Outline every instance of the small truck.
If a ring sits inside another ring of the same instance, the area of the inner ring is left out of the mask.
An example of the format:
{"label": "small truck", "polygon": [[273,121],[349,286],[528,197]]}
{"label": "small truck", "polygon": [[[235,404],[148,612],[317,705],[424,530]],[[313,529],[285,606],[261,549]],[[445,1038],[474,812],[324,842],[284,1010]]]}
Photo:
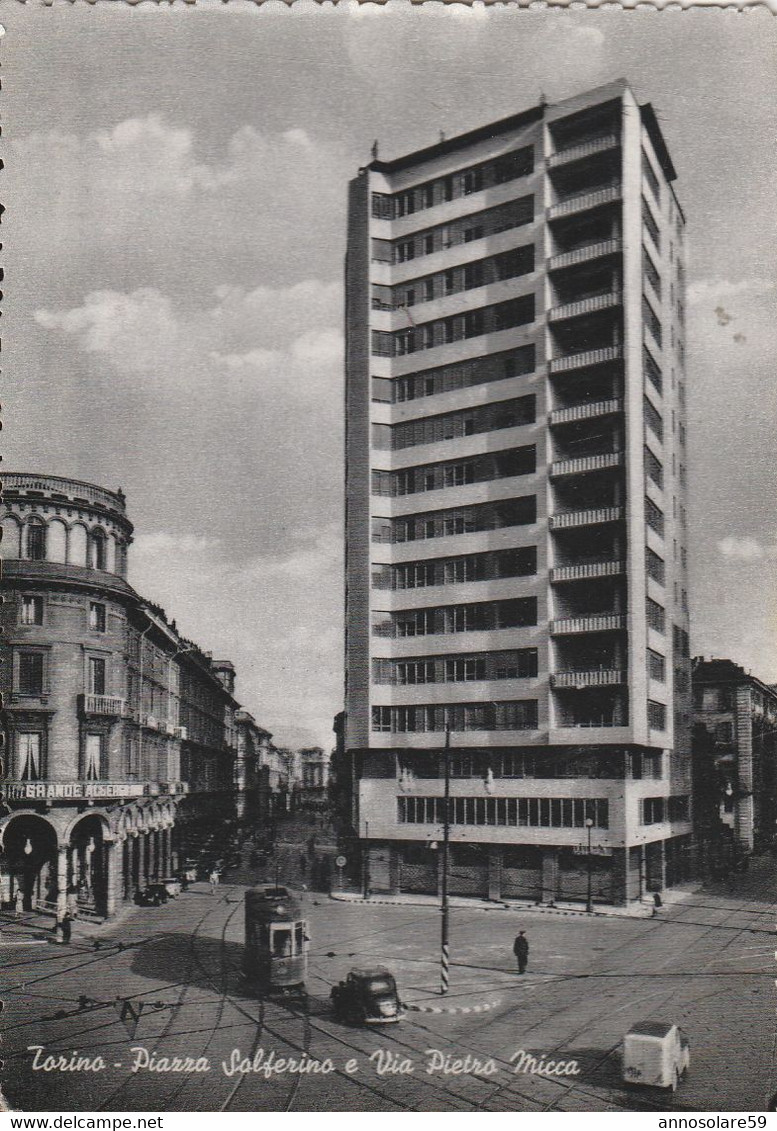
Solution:
{"label": "small truck", "polygon": [[622,1040],[622,1079],[628,1084],[671,1089],[676,1092],[681,1078],[688,1072],[690,1065],[690,1049],[688,1040],[676,1024],[649,1020],[634,1024]]}

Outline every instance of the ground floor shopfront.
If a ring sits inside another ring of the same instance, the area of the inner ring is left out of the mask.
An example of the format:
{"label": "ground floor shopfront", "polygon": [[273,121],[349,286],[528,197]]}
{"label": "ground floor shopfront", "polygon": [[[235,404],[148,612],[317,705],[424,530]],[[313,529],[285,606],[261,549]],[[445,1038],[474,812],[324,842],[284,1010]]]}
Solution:
{"label": "ground floor shopfront", "polygon": [[[624,904],[689,879],[693,876],[691,836],[683,835],[625,848],[598,849],[589,854],[577,847],[554,845],[512,845],[457,842],[450,844],[448,893],[493,900],[516,899],[543,903],[587,901],[590,882],[591,901],[602,904]],[[363,886],[372,892],[440,894],[442,878],[442,856],[439,843],[426,841],[362,842],[364,866]]]}

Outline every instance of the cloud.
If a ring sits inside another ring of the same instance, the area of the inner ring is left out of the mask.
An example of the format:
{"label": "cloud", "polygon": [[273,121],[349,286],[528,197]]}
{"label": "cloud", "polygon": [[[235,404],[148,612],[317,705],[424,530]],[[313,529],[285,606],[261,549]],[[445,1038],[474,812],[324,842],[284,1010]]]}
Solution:
{"label": "cloud", "polygon": [[687,299],[690,304],[701,306],[720,306],[724,300],[734,297],[748,296],[752,298],[764,297],[774,291],[777,284],[772,280],[757,278],[734,280],[719,278],[698,279],[687,287]]}
{"label": "cloud", "polygon": [[724,558],[734,561],[739,561],[749,563],[766,559],[777,558],[777,544],[765,545],[752,537],[727,536],[718,542],[718,549]]}

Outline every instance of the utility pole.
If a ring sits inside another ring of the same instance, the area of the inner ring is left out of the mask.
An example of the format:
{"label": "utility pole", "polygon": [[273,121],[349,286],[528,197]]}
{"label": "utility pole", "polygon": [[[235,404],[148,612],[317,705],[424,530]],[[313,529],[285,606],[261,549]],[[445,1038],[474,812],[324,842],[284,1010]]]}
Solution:
{"label": "utility pole", "polygon": [[585,824],[587,831],[587,888],[586,911],[588,914],[592,914],[592,871],[591,840],[593,821],[591,818],[587,818]]}
{"label": "utility pole", "polygon": [[447,994],[449,986],[449,911],[448,888],[450,813],[450,741],[451,737],[450,724],[448,720],[445,730],[444,767],[443,835],[442,854],[441,907],[441,995]]}

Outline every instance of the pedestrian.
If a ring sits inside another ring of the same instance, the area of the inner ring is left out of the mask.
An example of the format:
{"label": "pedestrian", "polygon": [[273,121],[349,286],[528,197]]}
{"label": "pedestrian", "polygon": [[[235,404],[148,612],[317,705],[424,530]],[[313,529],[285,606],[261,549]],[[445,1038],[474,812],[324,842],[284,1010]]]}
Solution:
{"label": "pedestrian", "polygon": [[216,890],[220,880],[219,872],[214,869],[210,872],[209,879],[211,894],[214,895],[216,894]]}
{"label": "pedestrian", "polygon": [[662,906],[662,900],[660,895],[657,891],[653,895],[653,905],[652,917],[655,917],[658,913]]}
{"label": "pedestrian", "polygon": [[66,912],[61,921],[61,931],[63,944],[69,944],[71,939],[72,925],[72,920],[69,912]]}
{"label": "pedestrian", "polygon": [[20,918],[24,910],[24,897],[21,888],[17,888],[15,895],[15,914],[16,918]]}
{"label": "pedestrian", "polygon": [[529,943],[525,936],[525,932],[521,930],[515,939],[513,947],[513,952],[516,957],[518,965],[518,973],[522,975],[526,970],[528,960],[529,948]]}

